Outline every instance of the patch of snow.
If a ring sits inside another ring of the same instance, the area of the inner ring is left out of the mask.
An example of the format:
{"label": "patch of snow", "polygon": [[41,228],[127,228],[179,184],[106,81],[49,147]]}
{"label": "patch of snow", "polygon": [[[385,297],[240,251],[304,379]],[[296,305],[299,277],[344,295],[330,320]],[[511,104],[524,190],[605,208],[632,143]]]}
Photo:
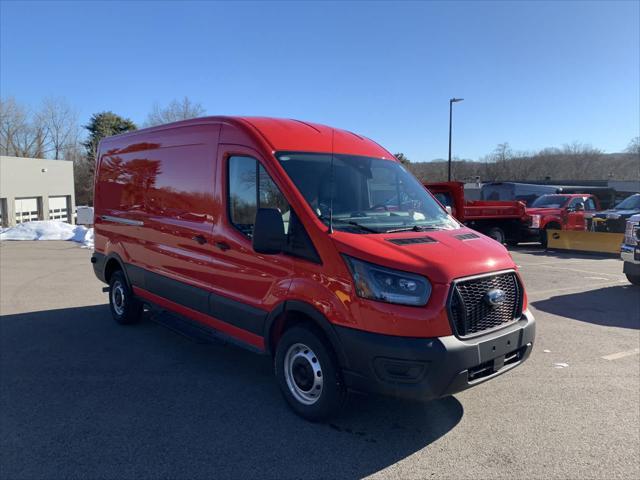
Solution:
{"label": "patch of snow", "polygon": [[39,221],[27,222],[8,228],[3,228],[0,232],[0,240],[4,241],[7,240],[69,240],[82,244],[83,248],[93,248],[94,244],[94,232],[93,228],[87,228],[83,226],[71,224],[55,220]]}
{"label": "patch of snow", "polygon": [[565,368],[569,366],[567,363],[554,363],[554,368]]}
{"label": "patch of snow", "polygon": [[547,349],[544,349],[543,352],[546,353],[551,353],[551,351]]}

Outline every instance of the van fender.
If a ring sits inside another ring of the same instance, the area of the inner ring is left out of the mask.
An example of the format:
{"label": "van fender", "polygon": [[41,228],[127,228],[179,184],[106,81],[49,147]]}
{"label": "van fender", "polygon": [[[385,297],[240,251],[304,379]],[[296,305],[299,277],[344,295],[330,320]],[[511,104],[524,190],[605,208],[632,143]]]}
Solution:
{"label": "van fender", "polygon": [[114,252],[110,252],[112,253],[107,254],[104,259],[102,269],[103,267],[102,276],[106,281],[106,268],[109,263],[114,260],[118,263],[120,268],[122,271],[129,286],[131,286],[131,282],[127,271],[125,263],[119,254]]}
{"label": "van fender", "polygon": [[332,325],[327,318],[312,305],[306,302],[298,300],[286,300],[277,305],[270,313],[265,322],[264,336],[266,353],[273,355],[275,353],[271,347],[270,341],[276,321],[281,315],[289,313],[297,313],[302,314],[311,319],[312,323],[322,331],[330,342],[333,349],[336,354],[339,364],[344,368],[348,367],[348,362],[342,345]]}

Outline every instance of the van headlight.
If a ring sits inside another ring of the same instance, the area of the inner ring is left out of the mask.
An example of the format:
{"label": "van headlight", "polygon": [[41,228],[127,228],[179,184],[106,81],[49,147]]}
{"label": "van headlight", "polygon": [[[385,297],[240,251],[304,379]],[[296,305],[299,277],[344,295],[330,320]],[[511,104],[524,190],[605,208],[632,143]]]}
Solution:
{"label": "van headlight", "polygon": [[357,295],[363,298],[397,304],[416,306],[426,305],[432,290],[431,285],[427,278],[419,275],[391,269],[353,258],[345,255],[345,259],[353,278]]}

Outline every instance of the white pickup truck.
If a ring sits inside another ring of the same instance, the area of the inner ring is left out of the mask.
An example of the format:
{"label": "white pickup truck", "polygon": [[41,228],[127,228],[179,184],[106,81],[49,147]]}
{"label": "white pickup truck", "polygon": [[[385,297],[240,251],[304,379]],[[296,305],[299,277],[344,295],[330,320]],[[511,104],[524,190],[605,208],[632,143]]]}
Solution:
{"label": "white pickup truck", "polygon": [[624,242],[621,246],[621,258],[624,262],[623,272],[632,284],[640,286],[640,214],[631,216],[626,223]]}

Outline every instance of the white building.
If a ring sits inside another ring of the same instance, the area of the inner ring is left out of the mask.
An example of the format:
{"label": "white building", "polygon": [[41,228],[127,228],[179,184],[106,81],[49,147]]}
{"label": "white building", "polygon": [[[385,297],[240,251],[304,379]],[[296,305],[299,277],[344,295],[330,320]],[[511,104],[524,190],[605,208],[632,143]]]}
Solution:
{"label": "white building", "polygon": [[56,219],[72,223],[75,208],[73,162],[68,161],[0,156],[0,213],[1,225],[5,227],[28,221]]}

